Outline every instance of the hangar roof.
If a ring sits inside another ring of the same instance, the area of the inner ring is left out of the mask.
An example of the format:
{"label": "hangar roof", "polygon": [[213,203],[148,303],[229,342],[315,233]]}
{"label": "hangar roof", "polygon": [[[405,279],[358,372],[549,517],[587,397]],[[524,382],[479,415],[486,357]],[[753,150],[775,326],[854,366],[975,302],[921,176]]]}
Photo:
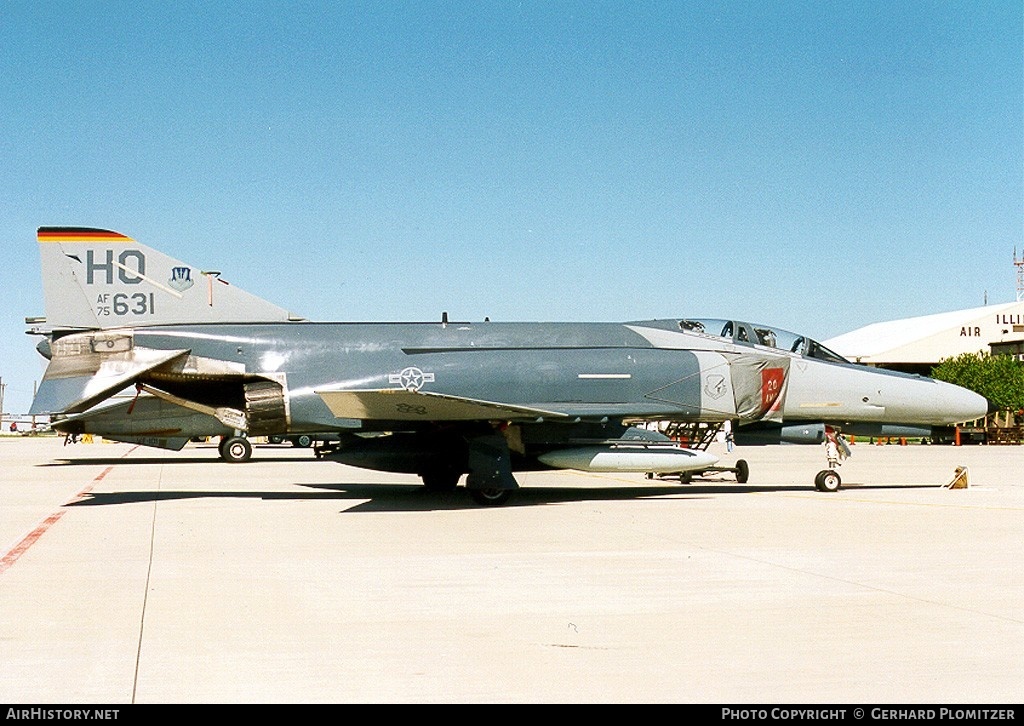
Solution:
{"label": "hangar roof", "polygon": [[1019,340],[1024,332],[1024,300],[1008,303],[871,324],[822,342],[828,347],[850,360],[871,364],[936,364],[941,360],[969,352],[989,351],[990,343],[1011,340]]}

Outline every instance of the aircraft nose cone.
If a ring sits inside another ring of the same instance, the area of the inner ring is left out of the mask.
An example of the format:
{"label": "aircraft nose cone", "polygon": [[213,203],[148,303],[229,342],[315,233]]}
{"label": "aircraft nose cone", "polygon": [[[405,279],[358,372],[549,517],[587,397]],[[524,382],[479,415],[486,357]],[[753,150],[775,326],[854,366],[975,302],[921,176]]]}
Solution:
{"label": "aircraft nose cone", "polygon": [[954,384],[944,383],[943,388],[944,393],[942,406],[946,414],[946,424],[956,424],[983,418],[996,410],[995,404],[984,396]]}

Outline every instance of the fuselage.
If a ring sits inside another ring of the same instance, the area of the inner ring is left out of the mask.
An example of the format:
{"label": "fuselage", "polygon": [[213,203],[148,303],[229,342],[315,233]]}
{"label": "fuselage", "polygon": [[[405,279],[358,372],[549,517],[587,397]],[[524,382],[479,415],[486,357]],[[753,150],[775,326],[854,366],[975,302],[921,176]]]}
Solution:
{"label": "fuselage", "polygon": [[[186,400],[244,410],[248,404],[246,386],[262,380],[280,386],[281,404],[277,424],[284,432],[389,427],[391,423],[342,420],[326,405],[321,394],[328,391],[401,389],[552,411],[572,421],[616,418],[754,422],[759,421],[872,422],[943,426],[984,416],[988,408],[984,398],[964,389],[920,376],[910,376],[762,345],[686,330],[678,320],[660,320],[629,323],[289,323],[168,325],[103,331],[104,341],[123,334],[125,343],[109,344],[124,368],[146,351],[188,351],[180,362],[141,373],[139,380]],[[59,393],[49,403],[44,391],[39,412],[60,413]],[[67,341],[97,334],[78,333],[61,338],[63,355],[73,348]],[[104,353],[86,339],[78,347],[94,356]]]}

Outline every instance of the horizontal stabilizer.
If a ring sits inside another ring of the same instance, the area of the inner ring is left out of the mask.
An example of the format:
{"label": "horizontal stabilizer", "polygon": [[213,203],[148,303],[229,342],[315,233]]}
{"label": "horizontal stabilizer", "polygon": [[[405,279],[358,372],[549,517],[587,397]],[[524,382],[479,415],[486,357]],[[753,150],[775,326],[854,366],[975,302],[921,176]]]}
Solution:
{"label": "horizontal stabilizer", "polygon": [[543,418],[565,418],[565,414],[536,408],[405,389],[377,389],[373,390],[316,391],[336,417],[366,420],[408,421],[521,420]]}
{"label": "horizontal stabilizer", "polygon": [[56,356],[51,360],[38,389],[29,413],[33,415],[80,413],[130,385],[145,373],[177,359],[187,357],[189,350],[160,351],[137,348],[119,359],[103,359],[95,354]]}

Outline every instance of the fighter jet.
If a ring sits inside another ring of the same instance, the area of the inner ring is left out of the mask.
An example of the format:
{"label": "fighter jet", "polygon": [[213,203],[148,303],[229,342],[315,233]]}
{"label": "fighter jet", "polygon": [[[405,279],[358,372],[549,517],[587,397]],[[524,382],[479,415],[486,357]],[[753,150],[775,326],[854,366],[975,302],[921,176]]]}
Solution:
{"label": "fighter jet", "polygon": [[[250,459],[252,436],[329,435],[333,443],[319,452],[323,458],[372,469],[418,475],[429,490],[453,490],[462,479],[476,502],[492,505],[504,503],[518,486],[514,472],[553,469],[655,474],[706,471],[719,461],[712,453],[644,426],[645,422],[667,422],[714,431],[728,420],[738,431],[807,424],[844,428],[859,425],[941,426],[980,418],[990,410],[987,399],[963,388],[929,379],[854,365],[810,338],[772,327],[733,320],[688,317],[616,323],[459,322],[441,319],[414,323],[311,322],[226,283],[217,272],[200,270],[110,230],[74,227],[39,227],[46,317],[28,331],[44,336],[37,349],[50,360],[30,413],[52,415],[53,428],[72,436],[91,432],[110,439],[180,450],[193,436],[220,436],[220,456],[231,463]],[[833,491],[841,484],[835,471],[815,482],[818,489]]]}

